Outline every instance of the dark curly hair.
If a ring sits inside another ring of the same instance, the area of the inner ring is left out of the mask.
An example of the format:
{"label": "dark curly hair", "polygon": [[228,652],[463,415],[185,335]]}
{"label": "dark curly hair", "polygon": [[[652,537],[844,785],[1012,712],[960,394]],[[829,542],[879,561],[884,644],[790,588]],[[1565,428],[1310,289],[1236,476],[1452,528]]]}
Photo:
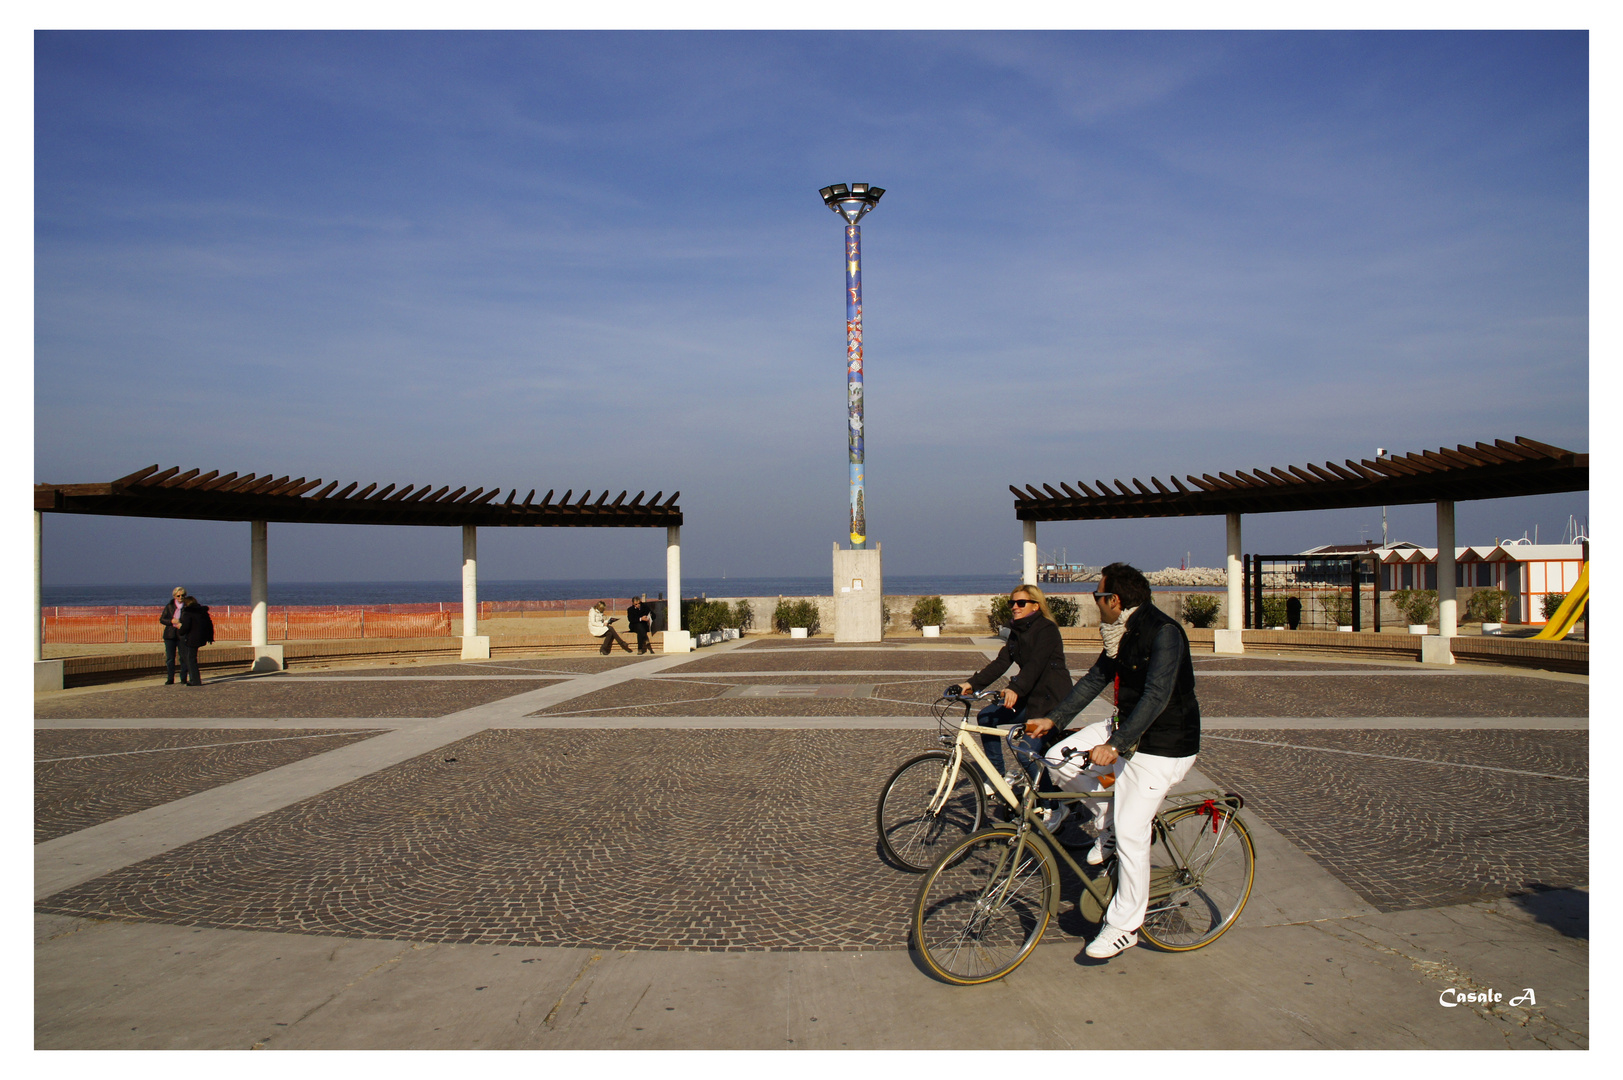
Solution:
{"label": "dark curly hair", "polygon": [[1124,562],[1117,562],[1104,567],[1101,573],[1101,586],[1105,591],[1115,593],[1119,598],[1123,609],[1133,609],[1151,601],[1151,589],[1145,577],[1139,570]]}

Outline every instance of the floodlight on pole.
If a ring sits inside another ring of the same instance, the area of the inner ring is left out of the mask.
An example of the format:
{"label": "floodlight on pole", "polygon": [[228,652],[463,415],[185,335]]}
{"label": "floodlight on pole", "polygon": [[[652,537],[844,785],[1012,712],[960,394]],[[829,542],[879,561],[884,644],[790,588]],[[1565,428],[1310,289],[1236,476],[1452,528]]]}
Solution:
{"label": "floodlight on pole", "polygon": [[860,236],[859,220],[876,206],[885,189],[865,183],[842,184],[819,189],[825,204],[846,221],[847,382],[848,386],[849,531],[853,549],[866,549],[864,477],[864,393]]}

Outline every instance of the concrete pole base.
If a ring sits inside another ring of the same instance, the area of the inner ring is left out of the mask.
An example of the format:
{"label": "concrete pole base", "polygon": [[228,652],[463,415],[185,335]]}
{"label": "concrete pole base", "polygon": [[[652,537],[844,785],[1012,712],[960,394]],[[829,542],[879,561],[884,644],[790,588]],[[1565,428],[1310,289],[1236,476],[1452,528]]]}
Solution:
{"label": "concrete pole base", "polygon": [[663,631],[662,642],[662,653],[687,653],[694,650],[692,635],[686,631],[668,631]]}
{"label": "concrete pole base", "polygon": [[465,660],[482,659],[491,659],[490,636],[462,636],[461,641],[461,651],[460,658]]}
{"label": "concrete pole base", "polygon": [[279,645],[260,645],[254,647],[254,660],[251,669],[251,673],[259,673],[280,671],[285,670],[285,646]]}
{"label": "concrete pole base", "polygon": [[1214,652],[1218,654],[1227,654],[1232,655],[1243,654],[1244,649],[1241,630],[1218,629],[1214,631]]}
{"label": "concrete pole base", "polygon": [[1455,659],[1452,655],[1450,645],[1450,638],[1439,635],[1427,635],[1422,638],[1421,645],[1421,662],[1429,664],[1455,664]]}
{"label": "concrete pole base", "polygon": [[60,690],[64,689],[64,660],[57,659],[34,661],[34,688],[36,692],[41,691]]}

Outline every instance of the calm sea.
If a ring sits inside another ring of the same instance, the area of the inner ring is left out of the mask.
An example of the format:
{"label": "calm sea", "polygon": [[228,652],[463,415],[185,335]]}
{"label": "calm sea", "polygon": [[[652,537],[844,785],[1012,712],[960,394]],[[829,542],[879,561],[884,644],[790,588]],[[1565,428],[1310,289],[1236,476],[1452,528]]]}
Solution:
{"label": "calm sea", "polygon": [[[461,602],[461,581],[361,582],[280,582],[270,582],[270,602],[280,605],[308,605]],[[652,597],[662,596],[666,585],[664,578],[533,580],[480,580],[480,600],[556,600],[616,598],[645,593]],[[828,595],[831,579],[825,577],[684,578],[682,591],[688,597],[787,596]],[[41,602],[46,606],[158,605],[167,601],[173,581],[143,585],[43,585]],[[955,595],[1001,593],[1013,588],[1017,575],[895,575],[884,578],[885,593],[892,595]],[[248,583],[181,582],[205,604],[249,604]],[[1086,593],[1094,590],[1094,583],[1055,584],[1043,587],[1050,593]]]}

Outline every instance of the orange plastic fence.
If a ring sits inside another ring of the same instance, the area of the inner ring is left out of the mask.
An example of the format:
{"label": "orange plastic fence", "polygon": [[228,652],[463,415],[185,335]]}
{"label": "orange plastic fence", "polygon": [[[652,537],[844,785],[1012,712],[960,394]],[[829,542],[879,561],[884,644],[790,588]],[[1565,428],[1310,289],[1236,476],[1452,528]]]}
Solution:
{"label": "orange plastic fence", "polygon": [[[342,612],[312,612],[302,609],[270,609],[267,620],[268,641],[368,638],[450,637],[453,618],[449,611],[414,613],[364,611]],[[105,644],[161,641],[163,627],[157,618],[161,609],[153,608],[150,614],[74,616],[46,615],[43,620],[44,644]],[[217,641],[251,641],[251,614],[228,611],[218,613],[210,609]]]}

